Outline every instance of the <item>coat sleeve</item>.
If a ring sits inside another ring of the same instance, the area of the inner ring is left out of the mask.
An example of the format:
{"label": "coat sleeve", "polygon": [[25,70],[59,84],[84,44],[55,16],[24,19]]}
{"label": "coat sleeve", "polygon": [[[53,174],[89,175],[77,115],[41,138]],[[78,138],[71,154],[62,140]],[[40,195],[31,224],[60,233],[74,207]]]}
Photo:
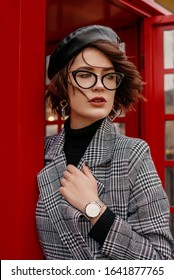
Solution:
{"label": "coat sleeve", "polygon": [[130,154],[129,165],[129,181],[131,189],[129,200],[129,203],[127,220],[123,220],[117,214],[114,221],[101,248],[102,253],[107,255],[112,259],[171,259],[173,250],[174,253],[174,243],[169,228],[169,206],[167,197],[162,187],[161,183],[150,155],[149,147],[145,142],[141,142],[142,147],[139,149],[137,144],[137,150],[134,146]]}

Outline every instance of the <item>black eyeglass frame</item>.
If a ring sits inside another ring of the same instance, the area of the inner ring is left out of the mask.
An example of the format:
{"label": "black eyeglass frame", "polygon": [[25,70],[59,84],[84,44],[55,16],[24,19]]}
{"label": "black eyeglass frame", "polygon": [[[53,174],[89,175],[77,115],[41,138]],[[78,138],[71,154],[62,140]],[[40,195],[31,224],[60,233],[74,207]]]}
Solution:
{"label": "black eyeglass frame", "polygon": [[[119,72],[110,72],[103,75],[98,75],[90,71],[86,70],[74,70],[68,73],[72,73],[72,75],[77,85],[81,88],[85,89],[89,89],[95,86],[97,82],[99,76],[100,78],[101,76],[101,81],[105,89],[106,88],[108,90],[112,91],[118,88],[120,85],[124,77],[124,74]],[[77,81],[76,77],[77,73],[78,73],[81,72],[92,74],[95,78],[95,81],[93,85],[89,87],[82,87]],[[110,89],[105,86],[103,82],[103,81],[105,77],[106,76],[111,74],[115,74],[120,77],[120,79],[119,83],[116,83],[116,87],[114,89]]]}

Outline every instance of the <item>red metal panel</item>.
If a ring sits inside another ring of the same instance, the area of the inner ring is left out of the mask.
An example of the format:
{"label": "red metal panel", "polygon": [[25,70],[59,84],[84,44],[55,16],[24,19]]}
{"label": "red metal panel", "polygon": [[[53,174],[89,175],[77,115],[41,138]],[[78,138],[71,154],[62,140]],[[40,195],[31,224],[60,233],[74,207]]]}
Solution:
{"label": "red metal panel", "polygon": [[41,259],[42,255],[39,244],[35,227],[35,210],[38,193],[37,189],[36,178],[37,173],[43,165],[43,148],[44,126],[44,108],[43,104],[44,84],[45,20],[45,0],[32,0],[28,1],[12,0],[0,2],[1,24],[2,22],[0,37],[1,73],[0,77],[1,91],[1,108],[0,112],[1,130],[0,144],[1,148],[1,196],[0,207],[1,219],[0,242],[0,255],[1,259]]}

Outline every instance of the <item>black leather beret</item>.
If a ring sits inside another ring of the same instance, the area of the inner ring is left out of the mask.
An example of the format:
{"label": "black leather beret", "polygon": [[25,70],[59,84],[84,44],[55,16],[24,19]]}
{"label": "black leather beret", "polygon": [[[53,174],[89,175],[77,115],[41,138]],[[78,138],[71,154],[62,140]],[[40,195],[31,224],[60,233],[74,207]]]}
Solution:
{"label": "black leather beret", "polygon": [[121,43],[120,42],[120,39],[116,33],[109,27],[98,25],[88,25],[90,26],[83,27],[78,29],[67,36],[59,43],[51,54],[48,69],[48,79],[52,79],[56,73],[62,69],[67,63],[69,60],[79,53],[92,42],[99,40],[106,40],[111,41],[117,44]]}

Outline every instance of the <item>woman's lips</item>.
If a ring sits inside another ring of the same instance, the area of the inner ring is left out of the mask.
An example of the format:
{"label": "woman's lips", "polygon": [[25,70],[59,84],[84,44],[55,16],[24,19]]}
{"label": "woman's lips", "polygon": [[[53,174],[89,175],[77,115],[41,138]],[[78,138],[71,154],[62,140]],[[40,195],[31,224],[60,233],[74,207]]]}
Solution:
{"label": "woman's lips", "polygon": [[95,97],[89,100],[90,104],[97,106],[99,106],[104,105],[106,101],[105,98],[101,97]]}

